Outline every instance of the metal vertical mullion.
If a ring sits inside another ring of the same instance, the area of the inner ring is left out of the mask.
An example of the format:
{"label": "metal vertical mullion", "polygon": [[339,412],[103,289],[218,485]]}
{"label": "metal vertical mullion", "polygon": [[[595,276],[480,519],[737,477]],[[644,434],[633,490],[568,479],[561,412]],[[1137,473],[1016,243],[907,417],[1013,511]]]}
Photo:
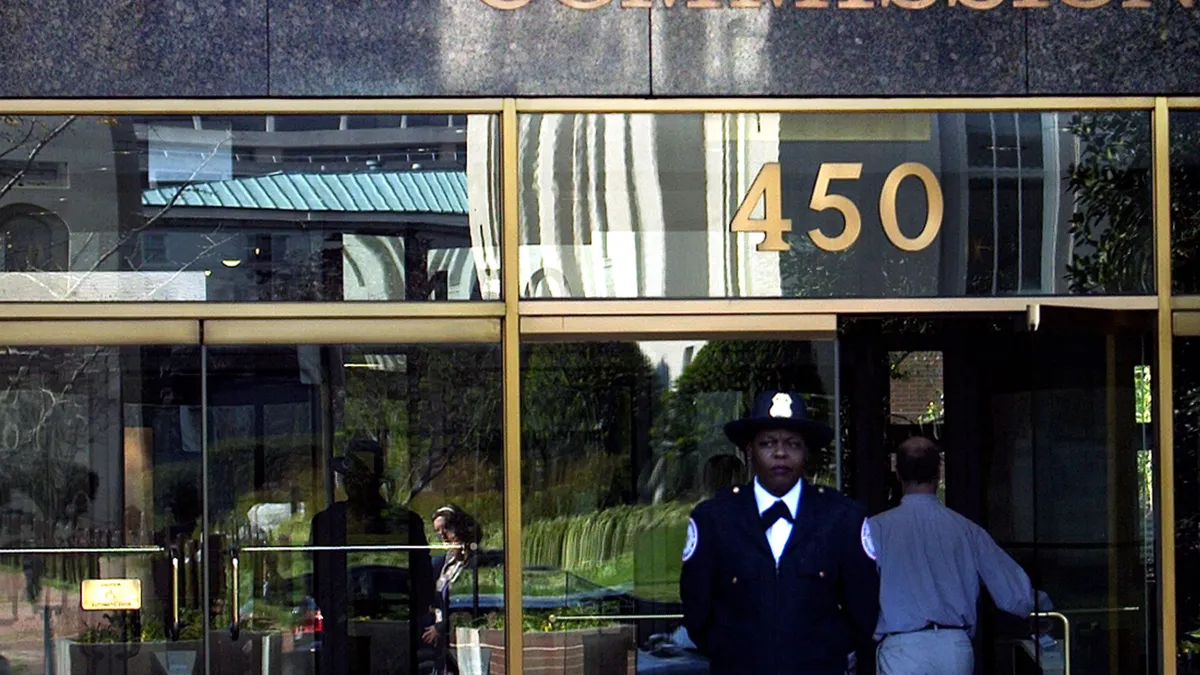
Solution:
{"label": "metal vertical mullion", "polygon": [[518,153],[518,122],[515,99],[505,99],[502,110],[501,128],[502,216],[502,273],[505,311],[502,327],[504,426],[504,583],[505,655],[506,672],[515,675],[523,673],[523,581],[521,501],[521,451],[519,311]]}
{"label": "metal vertical mullion", "polygon": [[212,625],[210,609],[212,596],[209,554],[211,553],[209,545],[211,538],[209,487],[209,468],[208,461],[210,452],[209,443],[208,404],[208,368],[207,347],[203,342],[203,323],[201,323],[200,368],[201,381],[200,385],[201,401],[201,490],[202,506],[201,539],[198,552],[202,569],[202,591],[201,606],[205,608],[202,615],[204,674],[212,675],[211,664],[211,635]]}
{"label": "metal vertical mullion", "polygon": [[834,427],[835,467],[836,487],[838,491],[845,492],[845,487],[843,483],[843,451],[841,410],[842,406],[841,375],[842,374],[840,340],[839,336],[835,333],[833,340],[834,390],[834,399],[832,408]]}
{"label": "metal vertical mullion", "polygon": [[1169,143],[1169,113],[1166,98],[1156,98],[1153,116],[1153,162],[1155,277],[1157,298],[1157,390],[1154,397],[1157,435],[1156,484],[1158,520],[1158,585],[1160,600],[1160,641],[1162,660],[1159,671],[1164,675],[1175,675],[1177,670],[1175,534],[1173,419],[1173,385],[1171,293],[1171,249]]}

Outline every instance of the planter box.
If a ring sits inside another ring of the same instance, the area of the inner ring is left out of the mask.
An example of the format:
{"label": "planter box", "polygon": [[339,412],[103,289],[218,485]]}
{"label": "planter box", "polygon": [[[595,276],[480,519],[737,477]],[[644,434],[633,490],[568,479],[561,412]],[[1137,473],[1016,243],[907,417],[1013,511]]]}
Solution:
{"label": "planter box", "polygon": [[[203,671],[203,641],[86,644],[60,638],[56,642],[55,675],[201,675]],[[213,673],[235,673],[252,672],[264,675],[281,675],[281,635],[274,633],[251,633],[243,630],[236,643],[231,639],[228,631],[214,631],[212,635]]]}
{"label": "planter box", "polygon": [[412,670],[410,662],[411,647],[408,621],[357,620],[349,622],[348,631],[350,662],[347,666],[348,672],[357,675],[392,675],[396,673],[407,673]]}
{"label": "planter box", "polygon": [[66,639],[58,639],[56,647],[56,657],[55,672],[59,675],[163,675],[196,675],[201,672],[203,643],[199,641],[128,643],[107,643],[85,644]]}
{"label": "planter box", "polygon": [[[552,632],[527,632],[523,634],[524,648],[524,664],[527,672],[536,672],[540,675],[636,675],[636,660],[637,656],[635,630],[631,625]],[[489,675],[506,675],[505,666],[504,632],[497,630],[479,630],[480,647],[491,649],[487,667]]]}

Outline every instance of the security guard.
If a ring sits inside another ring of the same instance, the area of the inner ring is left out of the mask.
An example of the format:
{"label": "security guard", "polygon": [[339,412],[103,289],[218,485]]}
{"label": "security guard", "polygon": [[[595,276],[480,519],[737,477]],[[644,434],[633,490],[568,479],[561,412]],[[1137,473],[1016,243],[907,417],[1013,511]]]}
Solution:
{"label": "security guard", "polygon": [[756,477],[751,485],[727,488],[695,507],[688,525],[680,582],[685,628],[700,651],[709,659],[711,675],[844,675],[851,652],[871,653],[871,636],[878,617],[878,575],[863,543],[869,540],[864,508],[830,489],[816,487],[801,479],[810,450],[826,446],[834,436],[828,427],[808,418],[805,402],[799,395],[769,391],[756,397],[749,416],[727,424],[724,432],[748,457]]}
{"label": "security guard", "polygon": [[[881,641],[877,655],[878,675],[918,675],[923,674],[968,675],[973,672],[974,654],[971,640],[976,620],[976,605],[982,580],[998,608],[1024,619],[1035,609],[1034,594],[1029,578],[1019,565],[999,547],[983,528],[941,504],[936,494],[940,472],[940,455],[937,446],[925,437],[913,437],[901,444],[896,453],[896,471],[905,492],[900,505],[869,520],[870,548],[875,549],[881,576],[880,615],[875,637]],[[1048,605],[1050,599],[1039,592],[1039,604]]]}

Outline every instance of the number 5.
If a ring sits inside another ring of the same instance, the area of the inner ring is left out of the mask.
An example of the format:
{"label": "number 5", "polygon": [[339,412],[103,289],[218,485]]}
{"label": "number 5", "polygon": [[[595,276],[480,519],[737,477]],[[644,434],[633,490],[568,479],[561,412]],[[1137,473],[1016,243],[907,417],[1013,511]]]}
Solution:
{"label": "number 5", "polygon": [[817,227],[807,233],[817,247],[830,252],[843,251],[855,243],[861,232],[861,214],[853,202],[845,196],[827,193],[832,180],[858,180],[861,176],[863,163],[830,163],[821,165],[816,181],[810,207],[814,211],[823,211],[832,208],[842,213],[844,220],[844,227],[841,233],[835,237],[828,237]]}

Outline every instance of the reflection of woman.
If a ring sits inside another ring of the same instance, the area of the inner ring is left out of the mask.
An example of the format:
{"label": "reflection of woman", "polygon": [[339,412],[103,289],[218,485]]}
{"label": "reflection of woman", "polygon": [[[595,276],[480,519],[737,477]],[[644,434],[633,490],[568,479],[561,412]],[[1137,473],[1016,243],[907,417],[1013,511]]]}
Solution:
{"label": "reflection of woman", "polygon": [[434,568],[437,573],[436,588],[438,605],[433,608],[435,622],[424,631],[423,640],[436,649],[436,675],[444,675],[449,672],[457,672],[457,668],[452,668],[448,652],[449,633],[450,589],[465,569],[474,563],[477,549],[481,539],[481,530],[473,518],[457,506],[450,505],[438,509],[433,516],[433,528],[444,544],[451,547],[444,556],[434,560]]}

